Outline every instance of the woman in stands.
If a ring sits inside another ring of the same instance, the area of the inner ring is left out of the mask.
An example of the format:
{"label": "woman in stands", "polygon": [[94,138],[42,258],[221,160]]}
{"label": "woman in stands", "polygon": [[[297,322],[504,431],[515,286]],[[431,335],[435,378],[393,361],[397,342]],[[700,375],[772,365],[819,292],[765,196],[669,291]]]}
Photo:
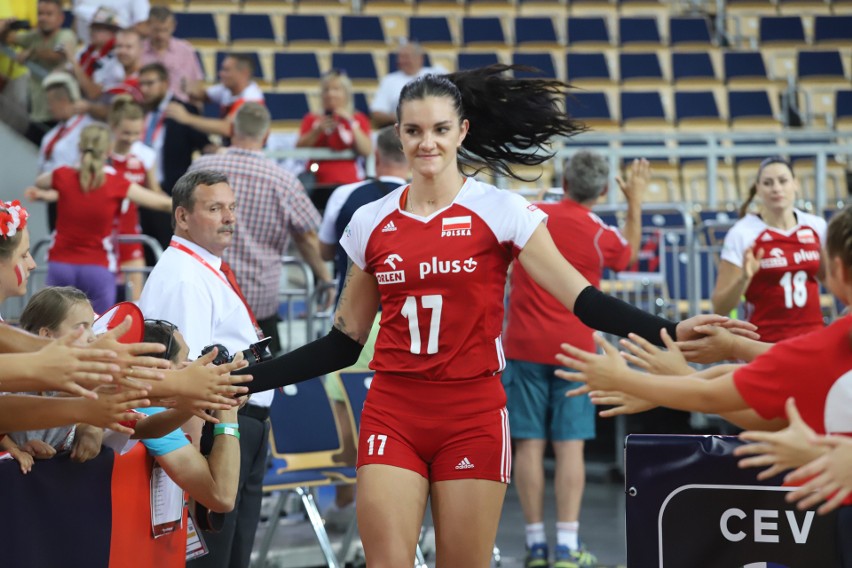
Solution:
{"label": "woman in stands", "polygon": [[125,198],[143,207],[171,212],[171,198],[130,182],[118,175],[107,163],[110,144],[110,132],[104,125],[92,124],[82,130],[79,145],[81,155],[79,168],[61,167],[38,177],[34,185],[26,189],[25,196],[31,200],[58,201],[56,230],[49,253],[47,285],[73,285],[84,291],[90,299],[96,312],[103,313],[116,302],[115,272],[117,268],[114,241],[115,225]]}
{"label": "woman in stands", "polygon": [[[716,285],[712,297],[714,311],[719,314],[729,314],[745,296],[746,311],[745,319],[757,325],[762,341],[773,343],[824,327],[819,294],[819,280],[822,269],[821,246],[825,239],[826,223],[824,219],[794,208],[798,185],[791,163],[781,157],[769,157],[759,165],[756,181],[740,211],[741,218],[729,231],[725,237]],[[749,213],[749,207],[756,196],[760,202],[758,213]]]}
{"label": "woman in stands", "polygon": [[[144,125],[144,110],[128,95],[119,95],[113,99],[108,119],[113,141],[112,150],[109,155],[108,164],[114,168],[119,175],[129,182],[138,184],[162,194],[156,173],[156,152],[140,141]],[[143,283],[143,277],[139,270],[145,267],[144,251],[142,243],[118,243],[118,257],[121,270],[131,287],[129,300],[138,300]],[[141,234],[137,205],[127,198],[123,202],[117,230],[119,235],[130,236],[137,236]],[[128,269],[138,271],[126,273]]]}
{"label": "woman in stands", "polygon": [[438,566],[486,567],[489,563],[511,466],[510,436],[500,375],[505,363],[501,345],[505,276],[516,255],[531,277],[591,327],[623,335],[633,331],[658,343],[663,326],[683,340],[698,323],[716,322],[742,327],[719,316],[699,316],[676,325],[598,292],[559,254],[544,225],[545,215],[518,195],[482,183],[461,173],[460,161],[484,164],[495,171],[512,176],[511,163],[539,164],[553,156],[544,149],[552,138],[572,135],[584,129],[562,110],[568,86],[555,81],[512,79],[503,73],[513,68],[499,65],[445,76],[426,75],[406,85],[401,94],[397,114],[399,137],[413,173],[413,182],[358,210],[340,242],[353,260],[329,335],[280,357],[251,367],[253,392],[310,378],[354,364],[367,337],[380,301],[383,315],[371,368],[376,371],[362,416],[358,456],[357,518],[368,565],[375,568],[404,566],[412,561],[427,501],[430,497],[436,533]]}
{"label": "woman in stands", "polygon": [[316,185],[340,185],[360,181],[364,177],[358,166],[358,158],[370,155],[372,146],[370,135],[370,120],[366,115],[358,111],[353,111],[353,96],[351,82],[344,72],[332,69],[321,78],[323,114],[309,113],[303,118],[300,129],[300,135],[296,143],[297,147],[327,148],[338,151],[353,150],[357,157],[353,159],[312,161],[307,164],[306,171],[314,174]]}

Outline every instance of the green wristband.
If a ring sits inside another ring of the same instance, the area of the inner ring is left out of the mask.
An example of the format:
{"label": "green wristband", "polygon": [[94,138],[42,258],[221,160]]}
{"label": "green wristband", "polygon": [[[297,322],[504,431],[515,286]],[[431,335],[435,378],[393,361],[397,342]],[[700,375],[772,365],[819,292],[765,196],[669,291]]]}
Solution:
{"label": "green wristband", "polygon": [[224,425],[220,424],[214,426],[214,432],[213,430],[214,437],[220,435],[228,435],[233,436],[239,440],[240,436],[239,428],[231,425]]}

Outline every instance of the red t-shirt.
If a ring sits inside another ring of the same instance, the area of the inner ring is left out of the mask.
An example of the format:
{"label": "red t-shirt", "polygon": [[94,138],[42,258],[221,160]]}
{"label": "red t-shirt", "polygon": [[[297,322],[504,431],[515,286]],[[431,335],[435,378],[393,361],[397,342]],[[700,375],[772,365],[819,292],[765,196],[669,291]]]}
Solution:
{"label": "red t-shirt", "polygon": [[[315,175],[316,184],[345,184],[357,182],[362,179],[354,160],[325,160],[308,163],[306,169],[310,171],[313,164],[317,164]],[[321,133],[313,146],[340,151],[348,150],[354,148],[354,136],[350,122],[335,115],[338,127],[329,133]],[[309,113],[303,119],[300,129],[300,135],[310,131],[318,120],[322,120],[325,116]],[[370,130],[369,118],[361,112],[355,112],[352,120],[357,122],[361,130],[369,136]]]}
{"label": "red t-shirt", "polygon": [[[535,283],[519,262],[515,262],[512,269],[505,343],[506,356],[510,359],[556,365],[555,354],[560,352],[560,344],[566,342],[586,351],[594,351],[593,330],[583,324],[555,298]],[[595,287],[599,287],[604,268],[620,271],[627,267],[631,254],[629,245],[616,228],[608,226],[589,209],[569,199],[565,199],[557,203],[541,203],[537,204],[548,216],[548,229],[560,253]]]}
{"label": "red t-shirt", "polygon": [[[147,166],[140,158],[131,153],[123,156],[115,154],[110,154],[110,164],[116,171],[117,175],[121,176],[129,182],[147,186],[147,171],[152,165]],[[139,215],[137,205],[128,199],[125,199],[122,205],[116,229],[118,235],[141,235],[141,228],[139,224]],[[118,244],[120,262],[144,257],[144,251],[141,244]]]}
{"label": "red t-shirt", "polygon": [[850,342],[851,316],[844,316],[829,326],[808,334],[782,341],[747,365],[736,370],[733,377],[735,386],[747,404],[765,419],[785,418],[785,402],[788,397],[794,397],[803,420],[819,434],[834,433],[852,434],[852,346]]}
{"label": "red t-shirt", "polygon": [[372,369],[394,375],[434,381],[471,379],[497,375],[505,366],[501,335],[503,323],[503,297],[508,266],[545,218],[543,212],[520,196],[468,178],[451,205],[425,218],[407,212],[401,204],[407,197],[408,186],[395,190],[382,199],[366,204],[355,212],[341,239],[341,244],[355,264],[376,278],[382,306],[381,328],[376,343]]}
{"label": "red t-shirt", "polygon": [[107,168],[103,186],[84,193],[78,179],[79,173],[76,168],[60,167],[52,172],[52,187],[58,191],[60,196],[57,205],[57,220],[53,243],[49,252],[49,260],[74,264],[101,265],[116,270],[114,239],[115,224],[123,201],[126,196],[130,183],[122,177],[115,174],[113,168]]}

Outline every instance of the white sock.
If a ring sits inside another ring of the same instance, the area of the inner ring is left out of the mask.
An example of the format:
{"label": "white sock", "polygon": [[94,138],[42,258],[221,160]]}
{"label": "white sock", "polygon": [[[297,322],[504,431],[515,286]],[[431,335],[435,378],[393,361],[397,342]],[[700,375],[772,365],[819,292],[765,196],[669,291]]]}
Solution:
{"label": "white sock", "polygon": [[526,538],[526,544],[529,549],[535,544],[542,544],[546,543],[546,538],[543,521],[538,523],[525,524]]}
{"label": "white sock", "polygon": [[579,549],[578,535],[579,527],[579,522],[556,522],[557,545],[562,546],[566,546],[573,550]]}

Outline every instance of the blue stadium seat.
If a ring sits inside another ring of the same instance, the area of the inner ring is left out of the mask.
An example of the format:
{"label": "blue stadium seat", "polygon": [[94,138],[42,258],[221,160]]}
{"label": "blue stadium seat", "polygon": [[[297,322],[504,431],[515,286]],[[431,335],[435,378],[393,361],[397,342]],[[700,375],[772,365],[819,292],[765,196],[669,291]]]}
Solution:
{"label": "blue stadium seat", "polygon": [[240,42],[262,43],[275,44],[275,36],[271,21],[269,16],[265,14],[230,14],[229,19],[230,39],[231,43]]}
{"label": "blue stadium seat", "polygon": [[383,45],[386,43],[384,33],[379,16],[361,15],[342,15],[340,18],[340,41],[341,45],[347,45],[355,43],[373,43]]}
{"label": "blue stadium seat", "polygon": [[619,56],[621,75],[621,82],[643,81],[662,82],[664,78],[657,53],[627,53],[621,52]]}
{"label": "blue stadium seat", "polygon": [[[396,51],[392,51],[388,53],[388,73],[393,72],[398,70],[398,63],[397,61],[398,57]],[[428,53],[424,53],[424,66],[429,67],[432,65],[431,60]]]}
{"label": "blue stadium seat", "polygon": [[558,38],[553,19],[549,17],[517,17],[514,19],[515,39],[515,45],[520,47],[527,46],[558,45]]}
{"label": "blue stadium seat", "polygon": [[835,50],[833,51],[799,51],[797,55],[798,79],[803,80],[836,81],[840,83],[850,84],[845,75],[841,56],[839,51]]}
{"label": "blue stadium seat", "polygon": [[768,79],[766,67],[764,61],[763,56],[759,51],[749,52],[729,51],[724,53],[725,80],[728,82],[745,80],[750,81],[767,81]]}
{"label": "blue stadium seat", "polygon": [[814,44],[827,43],[839,43],[848,44],[852,43],[852,16],[816,16],[814,22]]}
{"label": "blue stadium seat", "polygon": [[585,53],[573,52],[569,50],[566,56],[566,73],[567,81],[572,84],[585,81],[608,82],[612,79],[606,57],[604,53]]}
{"label": "blue stadium seat", "polygon": [[750,90],[738,91],[728,90],[728,106],[730,119],[732,124],[737,121],[760,121],[766,123],[776,122],[776,120],[773,114],[772,107],[767,90]]}
{"label": "blue stadium seat", "polygon": [[331,36],[326,18],[322,15],[290,14],[284,15],[284,40],[286,44],[301,43],[320,44],[327,45],[331,44]]}
{"label": "blue stadium seat", "polygon": [[709,47],[711,43],[710,27],[707,18],[701,17],[671,17],[669,21],[670,31],[669,37],[671,46],[676,47],[682,47],[688,45],[700,45]]}
{"label": "blue stadium seat", "polygon": [[628,92],[623,91],[620,94],[621,118],[622,124],[632,121],[665,121],[666,118],[660,93],[656,91]]}
{"label": "blue stadium seat", "polygon": [[462,45],[467,46],[487,44],[501,46],[506,44],[506,41],[501,20],[497,17],[464,17],[462,20]]}
{"label": "blue stadium seat", "polygon": [[409,31],[408,38],[421,44],[426,45],[452,45],[454,44],[449,23],[447,18],[442,16],[411,16],[409,19]]}
{"label": "blue stadium seat", "polygon": [[344,70],[349,78],[354,81],[367,81],[378,82],[378,77],[374,59],[372,54],[368,52],[333,52],[331,56],[331,68]]}
{"label": "blue stadium seat", "polygon": [[315,86],[319,85],[319,81],[321,76],[318,59],[316,53],[312,52],[299,52],[284,51],[280,52],[276,52],[274,58],[274,76],[276,81],[313,81]]}
{"label": "blue stadium seat", "polygon": [[304,116],[310,112],[307,96],[303,93],[279,93],[265,92],[264,94],[266,105],[270,112],[273,122],[281,123],[283,122],[299,124]]}
{"label": "blue stadium seat", "polygon": [[597,123],[610,124],[615,122],[615,118],[611,112],[609,102],[605,93],[601,92],[577,91],[568,96],[566,100],[566,107],[570,115],[578,119],[591,123]]}
{"label": "blue stadium seat", "polygon": [[176,27],[175,36],[195,43],[219,43],[219,37],[214,17],[212,13],[199,13],[177,12],[174,14],[176,21]]}
{"label": "blue stadium seat", "polygon": [[353,96],[354,109],[368,116],[370,115],[369,103],[366,94],[362,92],[356,92]]}
{"label": "blue stadium seat", "polygon": [[74,15],[72,10],[67,9],[63,11],[63,22],[61,26],[64,29],[71,29],[73,25],[74,19]]}
{"label": "blue stadium seat", "polygon": [[471,53],[467,52],[458,52],[456,68],[458,70],[468,70],[483,67],[494,64],[499,63],[499,59],[496,53],[492,52],[483,53],[481,52],[475,52]]}
{"label": "blue stadium seat", "polygon": [[250,57],[252,60],[254,71],[253,78],[256,80],[264,80],[263,70],[258,52],[245,52],[217,51],[215,59],[217,72],[221,67],[222,61],[231,53],[238,53],[241,55]]}
{"label": "blue stadium seat", "polygon": [[805,44],[805,37],[802,19],[798,16],[767,16],[760,18],[759,29],[759,39],[761,44],[780,43]]}
{"label": "blue stadium seat", "polygon": [[680,91],[674,93],[675,111],[675,119],[680,124],[684,121],[721,124],[721,117],[715,96],[712,91]]}
{"label": "blue stadium seat", "polygon": [[672,52],[672,78],[675,83],[684,82],[695,82],[699,81],[716,82],[717,80],[712,61],[709,53],[705,51],[700,51],[696,52]]}
{"label": "blue stadium seat", "polygon": [[530,67],[540,70],[540,72],[535,72],[515,71],[513,75],[517,78],[534,78],[557,79],[557,74],[552,56],[550,52],[532,53],[515,52],[512,56],[512,64]]}
{"label": "blue stadium seat", "polygon": [[835,107],[836,119],[839,123],[841,120],[848,121],[852,120],[852,90],[837,90],[835,96]]}
{"label": "blue stadium seat", "polygon": [[656,18],[650,17],[622,17],[619,21],[619,32],[620,44],[624,47],[631,47],[636,46],[643,47],[649,44],[660,45],[661,41],[657,22]]}
{"label": "blue stadium seat", "polygon": [[600,16],[593,17],[569,17],[567,20],[567,45],[574,46],[586,44],[600,45],[602,46],[611,44],[611,42],[605,18]]}

